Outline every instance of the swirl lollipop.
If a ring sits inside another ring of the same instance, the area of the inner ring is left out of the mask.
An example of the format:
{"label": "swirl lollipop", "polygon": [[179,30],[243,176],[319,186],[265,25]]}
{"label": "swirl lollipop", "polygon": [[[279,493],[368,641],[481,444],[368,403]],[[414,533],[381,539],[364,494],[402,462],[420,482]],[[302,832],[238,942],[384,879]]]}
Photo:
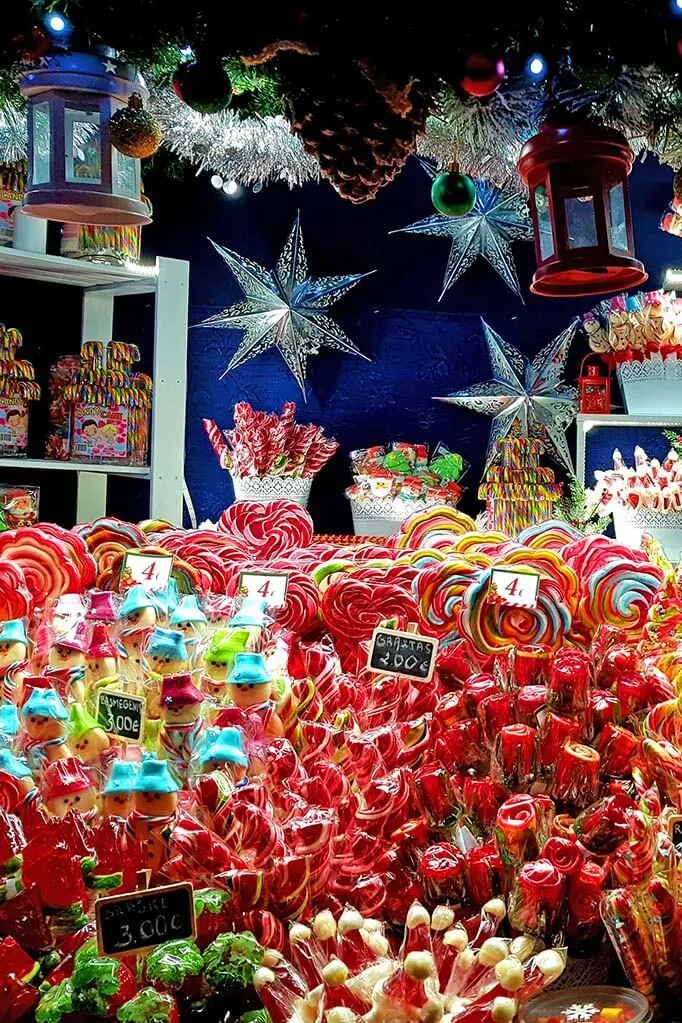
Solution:
{"label": "swirl lollipop", "polygon": [[308,546],[313,537],[313,522],[307,511],[294,502],[285,498],[262,503],[249,501],[236,502],[223,512],[218,522],[218,530],[235,538],[255,557],[266,559],[281,556],[292,550]]}
{"label": "swirl lollipop", "polygon": [[0,559],[0,621],[7,621],[20,618],[28,617],[31,610],[32,597],[26,584],[25,575],[19,563],[5,559]]}
{"label": "swirl lollipop", "polygon": [[22,570],[26,586],[31,594],[36,607],[44,607],[47,601],[68,592],[80,593],[93,584],[95,573],[95,563],[81,538],[57,526],[37,527],[23,527],[0,534],[0,558],[12,562]]}
{"label": "swirl lollipop", "polygon": [[545,522],[534,524],[527,527],[518,535],[518,542],[530,548],[540,548],[560,551],[567,545],[583,538],[583,534],[568,522],[561,520],[550,520]]}
{"label": "swirl lollipop", "polygon": [[632,560],[614,559],[590,574],[585,581],[586,591],[580,606],[582,620],[590,627],[594,629],[603,624],[630,631],[640,631],[646,622],[648,612],[662,583],[664,574],[662,569],[650,563],[636,563]]}
{"label": "swirl lollipop", "polygon": [[370,638],[376,626],[382,621],[398,617],[404,617],[416,623],[418,616],[413,598],[403,587],[393,583],[375,585],[343,575],[331,583],[322,595],[321,612],[323,620],[332,633],[355,642]]}
{"label": "swirl lollipop", "polygon": [[506,553],[496,564],[501,565],[517,566],[531,568],[547,579],[552,585],[544,587],[547,592],[555,595],[556,599],[568,605],[572,615],[576,612],[580,593],[579,581],[575,571],[565,563],[560,554],[553,550],[536,548],[530,551],[526,548],[520,547]]}
{"label": "swirl lollipop", "polygon": [[476,649],[487,654],[497,654],[504,650],[523,644],[539,644],[558,649],[571,625],[570,609],[566,602],[560,599],[551,580],[541,576],[539,582],[537,603],[534,608],[517,607],[489,601],[489,592],[492,569],[487,569],[469,587],[464,595],[460,612],[459,627],[462,634],[472,641]]}
{"label": "swirl lollipop", "polygon": [[490,558],[482,554],[473,554],[469,557],[451,556],[446,560],[420,572],[413,582],[412,590],[418,605],[421,620],[428,634],[443,638],[445,644],[453,642],[457,639],[457,617],[462,598],[468,587],[479,575],[482,570],[490,565]]}
{"label": "swirl lollipop", "polygon": [[442,548],[451,546],[461,534],[476,530],[475,521],[468,516],[448,506],[434,506],[423,511],[415,513],[403,522],[396,546],[400,549]]}

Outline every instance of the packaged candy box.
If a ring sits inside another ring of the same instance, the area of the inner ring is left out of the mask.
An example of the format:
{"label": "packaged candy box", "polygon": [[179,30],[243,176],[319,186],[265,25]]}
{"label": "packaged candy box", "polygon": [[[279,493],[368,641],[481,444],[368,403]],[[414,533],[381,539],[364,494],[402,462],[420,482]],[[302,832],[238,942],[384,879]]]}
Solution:
{"label": "packaged candy box", "polygon": [[354,484],[345,491],[351,502],[355,533],[361,535],[390,535],[396,530],[396,526],[412,513],[434,505],[456,506],[461,495],[460,480],[466,468],[461,455],[451,452],[442,443],[437,446],[430,458],[427,445],[397,441],[387,447],[377,446],[353,451],[350,455],[354,479]]}
{"label": "packaged candy box", "polygon": [[40,399],[40,386],[35,382],[33,365],[29,361],[16,359],[16,351],[22,344],[22,337],[18,330],[0,325],[0,455],[25,455],[28,443],[28,428],[29,402]]}
{"label": "packaged candy box", "polygon": [[26,171],[25,164],[21,161],[14,163],[6,164],[0,164],[0,246],[11,246],[14,234],[14,221],[16,213],[21,207],[26,187]]}
{"label": "packaged candy box", "polygon": [[120,342],[112,342],[107,345],[96,341],[84,343],[79,359],[69,356],[52,366],[50,382],[50,432],[46,445],[46,457],[98,463],[121,461],[134,465],[146,465],[152,390],[152,381],[146,374],[133,372],[132,367],[141,358],[137,346]]}

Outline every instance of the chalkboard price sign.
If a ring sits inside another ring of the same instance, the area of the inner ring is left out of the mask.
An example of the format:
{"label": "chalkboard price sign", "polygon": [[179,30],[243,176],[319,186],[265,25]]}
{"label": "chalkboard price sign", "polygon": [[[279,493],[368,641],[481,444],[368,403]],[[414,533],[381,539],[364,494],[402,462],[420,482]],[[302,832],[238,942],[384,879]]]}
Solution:
{"label": "chalkboard price sign", "polygon": [[438,640],[415,633],[403,632],[380,627],[374,630],[367,667],[375,673],[400,675],[429,682],[433,674],[438,647]]}
{"label": "chalkboard price sign", "polygon": [[678,852],[682,852],[682,815],[673,815],[668,820],[669,835],[673,844]]}
{"label": "chalkboard price sign", "polygon": [[101,898],[95,902],[95,910],[98,948],[99,954],[113,956],[144,951],[169,940],[194,939],[196,932],[192,885],[189,881],[157,888],[144,889],[137,892]]}
{"label": "chalkboard price sign", "polygon": [[98,693],[97,712],[97,719],[100,726],[109,734],[131,742],[140,742],[143,737],[146,702],[144,698],[130,695],[122,692],[103,690]]}

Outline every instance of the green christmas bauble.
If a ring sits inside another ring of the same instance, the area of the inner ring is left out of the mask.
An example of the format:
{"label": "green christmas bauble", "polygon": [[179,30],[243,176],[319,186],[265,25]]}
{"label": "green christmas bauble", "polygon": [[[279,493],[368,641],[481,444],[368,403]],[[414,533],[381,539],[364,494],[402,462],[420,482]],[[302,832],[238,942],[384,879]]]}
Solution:
{"label": "green christmas bauble", "polygon": [[431,199],[436,210],[443,215],[451,217],[458,217],[466,215],[473,209],[477,196],[475,184],[471,177],[456,171],[450,171],[439,174],[433,182],[431,192]]}
{"label": "green christmas bauble", "polygon": [[173,88],[177,96],[192,109],[204,114],[217,113],[229,107],[232,96],[232,87],[230,79],[221,61],[217,59],[200,58],[180,64],[173,75]]}

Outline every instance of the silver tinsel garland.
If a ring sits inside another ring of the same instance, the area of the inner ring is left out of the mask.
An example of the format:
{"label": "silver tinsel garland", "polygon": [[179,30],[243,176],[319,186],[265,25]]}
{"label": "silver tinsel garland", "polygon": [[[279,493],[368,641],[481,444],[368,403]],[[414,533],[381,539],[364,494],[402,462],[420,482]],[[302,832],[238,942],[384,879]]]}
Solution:
{"label": "silver tinsel garland", "polygon": [[485,101],[463,97],[450,90],[444,91],[437,99],[437,114],[428,118],[424,135],[418,139],[418,153],[445,168],[456,161],[462,171],[474,177],[484,177],[501,187],[516,179],[516,163],[522,146],[539,128],[538,116],[540,93],[536,87],[525,82],[512,81]]}
{"label": "silver tinsel garland", "polygon": [[[148,105],[161,124],[166,147],[198,168],[247,186],[283,180],[292,187],[319,179],[318,161],[306,154],[300,139],[293,134],[285,117],[240,117],[231,111],[203,116],[185,105],[170,88],[155,89]],[[444,168],[457,161],[463,171],[475,177],[485,177],[500,187],[517,182],[516,163],[522,146],[538,129],[544,116],[542,87],[517,78],[507,81],[498,92],[483,100],[463,96],[447,88],[435,100],[435,113],[428,118],[424,134],[417,139],[417,153]],[[655,68],[626,68],[592,75],[576,70],[570,72],[570,83],[558,87],[551,99],[575,114],[582,113],[625,134],[635,152],[653,151],[675,170],[682,168],[682,97],[675,77]],[[25,109],[12,99],[0,105],[0,163],[11,163],[26,156],[27,132]]]}
{"label": "silver tinsel garland", "polygon": [[282,116],[241,118],[229,110],[217,114],[203,115],[194,111],[180,100],[170,89],[154,91],[147,107],[159,121],[163,134],[163,142],[169,149],[201,170],[212,172],[244,186],[251,186],[281,180],[293,187],[318,178],[318,164],[307,155],[300,140],[292,134],[288,123]]}
{"label": "silver tinsel garland", "polygon": [[0,164],[13,163],[26,157],[28,142],[27,120],[25,110],[10,103],[6,103],[0,107]]}

